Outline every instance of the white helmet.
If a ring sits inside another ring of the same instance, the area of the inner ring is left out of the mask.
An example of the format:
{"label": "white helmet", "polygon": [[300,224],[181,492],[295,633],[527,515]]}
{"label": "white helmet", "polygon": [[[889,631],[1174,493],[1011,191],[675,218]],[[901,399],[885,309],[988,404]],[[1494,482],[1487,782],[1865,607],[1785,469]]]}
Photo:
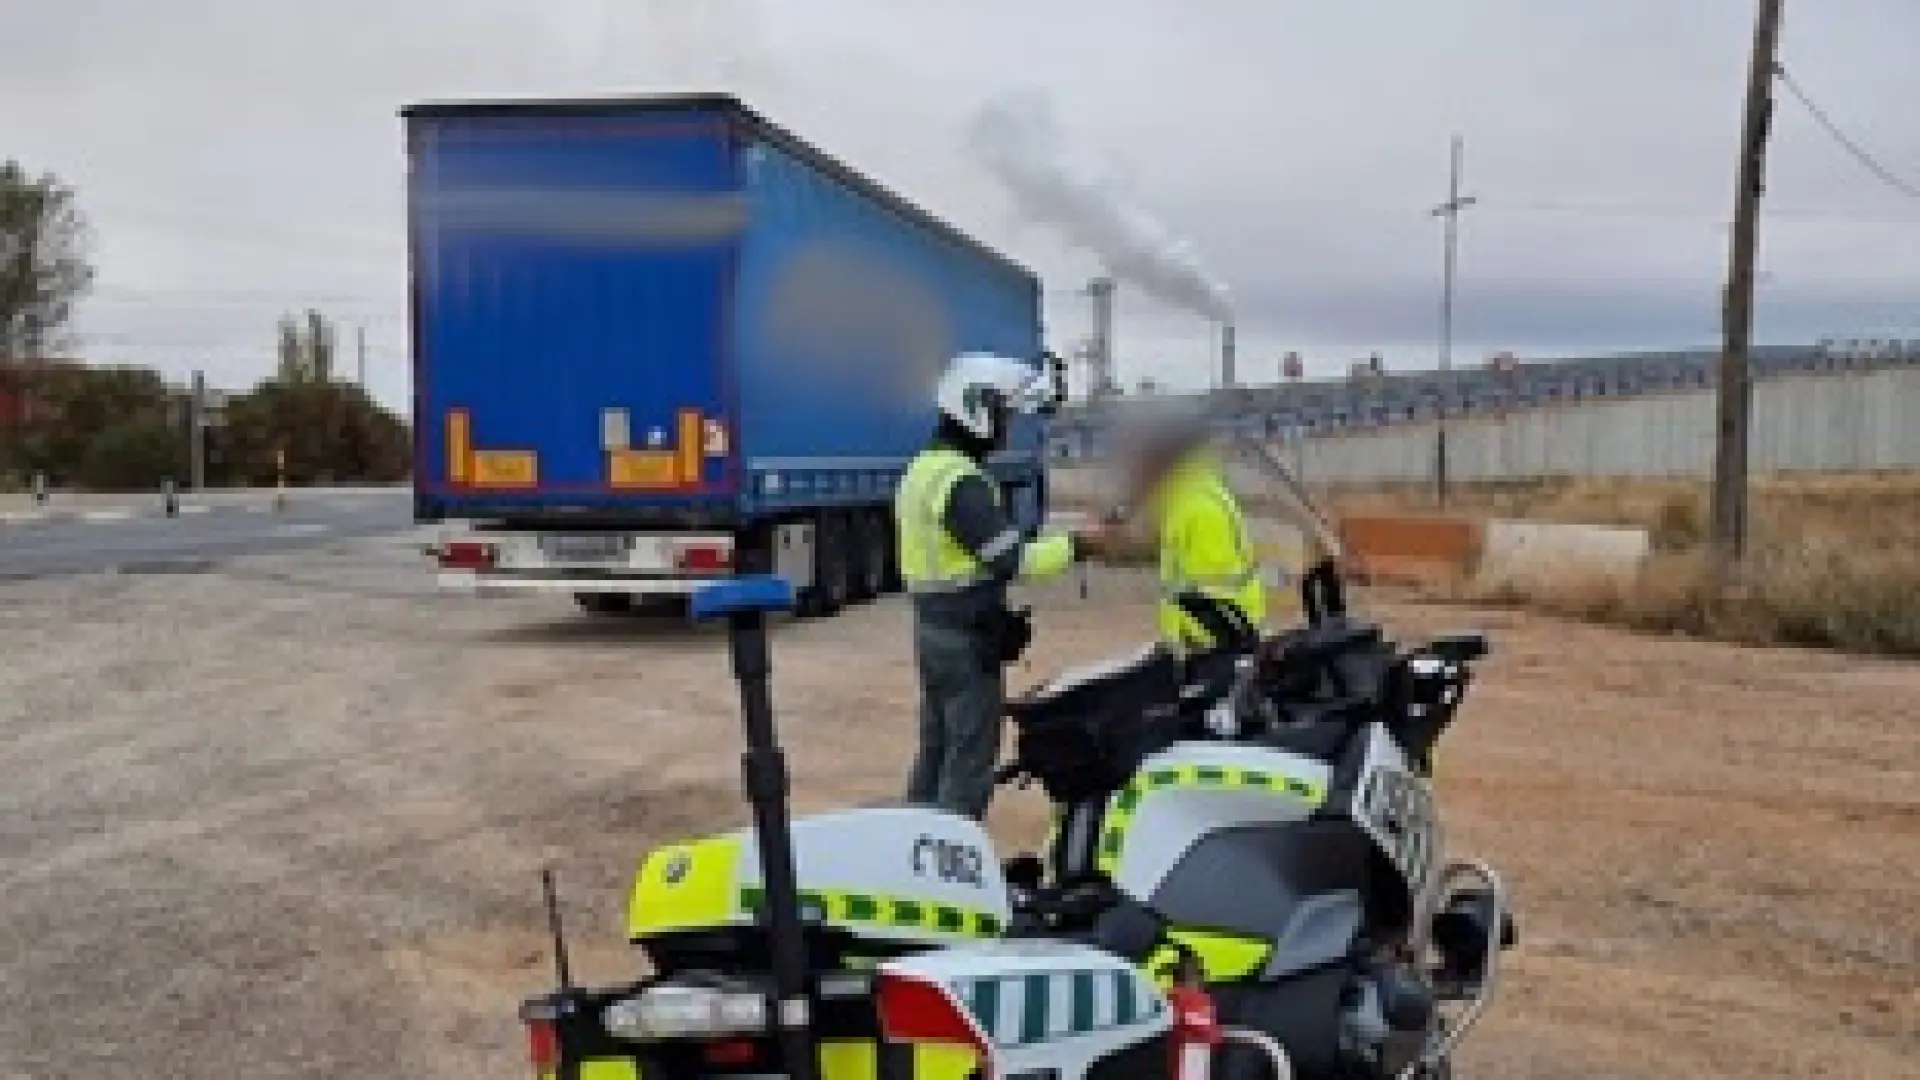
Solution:
{"label": "white helmet", "polygon": [[1034,405],[1033,388],[1042,376],[1031,364],[1009,357],[987,353],[966,353],[953,358],[939,379],[935,394],[938,411],[982,441],[995,441],[1003,435],[1000,418],[1012,410],[1027,411]]}

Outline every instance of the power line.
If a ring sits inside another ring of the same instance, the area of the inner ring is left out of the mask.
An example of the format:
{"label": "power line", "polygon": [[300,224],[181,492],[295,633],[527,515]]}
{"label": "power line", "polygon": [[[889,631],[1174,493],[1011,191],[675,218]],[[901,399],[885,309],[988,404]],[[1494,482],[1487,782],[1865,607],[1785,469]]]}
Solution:
{"label": "power line", "polygon": [[[1697,219],[1718,228],[1725,227],[1725,211],[1698,205],[1555,200],[1509,200],[1493,195],[1485,198],[1481,206],[1494,214],[1512,213],[1547,214],[1594,218]],[[1763,212],[1769,221],[1816,224],[1920,227],[1920,216],[1861,213],[1834,209],[1769,207]]]}
{"label": "power line", "polygon": [[1780,81],[1808,112],[1819,126],[1864,167],[1885,184],[1909,198],[1920,199],[1920,187],[1901,177],[1883,165],[1857,142],[1846,134],[1798,83],[1784,65],[1776,64],[1774,71]]}

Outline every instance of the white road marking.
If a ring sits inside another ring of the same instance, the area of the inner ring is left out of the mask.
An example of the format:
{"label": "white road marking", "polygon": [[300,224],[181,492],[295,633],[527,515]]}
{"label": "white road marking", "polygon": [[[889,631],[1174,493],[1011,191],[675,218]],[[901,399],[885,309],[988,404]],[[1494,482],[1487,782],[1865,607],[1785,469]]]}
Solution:
{"label": "white road marking", "polygon": [[193,515],[204,514],[210,512],[212,507],[205,505],[187,505],[179,508],[182,515]]}
{"label": "white road marking", "polygon": [[127,509],[113,509],[109,510],[99,510],[83,512],[80,516],[83,521],[98,523],[128,520],[134,516],[134,511]]}
{"label": "white road marking", "polygon": [[281,526],[274,530],[274,535],[292,537],[293,536],[312,535],[329,531],[329,525],[314,523],[300,523]]}

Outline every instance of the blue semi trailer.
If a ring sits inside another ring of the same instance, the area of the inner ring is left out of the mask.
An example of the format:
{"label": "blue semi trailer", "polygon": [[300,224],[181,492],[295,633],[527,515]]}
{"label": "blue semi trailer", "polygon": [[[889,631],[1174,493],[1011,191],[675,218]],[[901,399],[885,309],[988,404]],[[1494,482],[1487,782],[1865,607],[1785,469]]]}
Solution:
{"label": "blue semi trailer", "polygon": [[[563,590],[594,611],[681,596],[720,576],[771,568],[796,582],[805,609],[823,615],[898,586],[888,503],[906,464],[933,431],[932,387],[943,362],[958,352],[983,349],[1029,359],[1059,385],[1059,360],[1043,350],[1041,288],[1035,276],[726,96],[704,95],[557,101],[491,101],[417,105],[404,111],[408,154],[417,520],[469,526],[437,548],[443,583],[464,588]],[[1024,524],[1037,524],[1046,508],[1044,417],[1026,418],[993,468]]]}

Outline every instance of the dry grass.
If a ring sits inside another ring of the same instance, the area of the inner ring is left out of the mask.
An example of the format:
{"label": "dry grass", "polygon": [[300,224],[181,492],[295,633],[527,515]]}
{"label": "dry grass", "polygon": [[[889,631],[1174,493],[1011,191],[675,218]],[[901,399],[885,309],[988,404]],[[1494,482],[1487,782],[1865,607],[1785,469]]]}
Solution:
{"label": "dry grass", "polygon": [[[1873,653],[1920,655],[1920,474],[1771,478],[1756,482],[1750,509],[1753,526],[1750,564],[1732,595],[1715,597],[1701,548],[1708,529],[1705,484],[1678,482],[1551,483],[1467,491],[1453,502],[1453,509],[1519,518],[1639,526],[1651,530],[1657,554],[1637,579],[1627,582],[1570,573],[1547,582],[1475,593],[1471,598],[1658,632],[1685,633],[1751,643],[1818,646]],[[1348,492],[1335,498],[1342,511],[1422,508],[1423,495]]]}

